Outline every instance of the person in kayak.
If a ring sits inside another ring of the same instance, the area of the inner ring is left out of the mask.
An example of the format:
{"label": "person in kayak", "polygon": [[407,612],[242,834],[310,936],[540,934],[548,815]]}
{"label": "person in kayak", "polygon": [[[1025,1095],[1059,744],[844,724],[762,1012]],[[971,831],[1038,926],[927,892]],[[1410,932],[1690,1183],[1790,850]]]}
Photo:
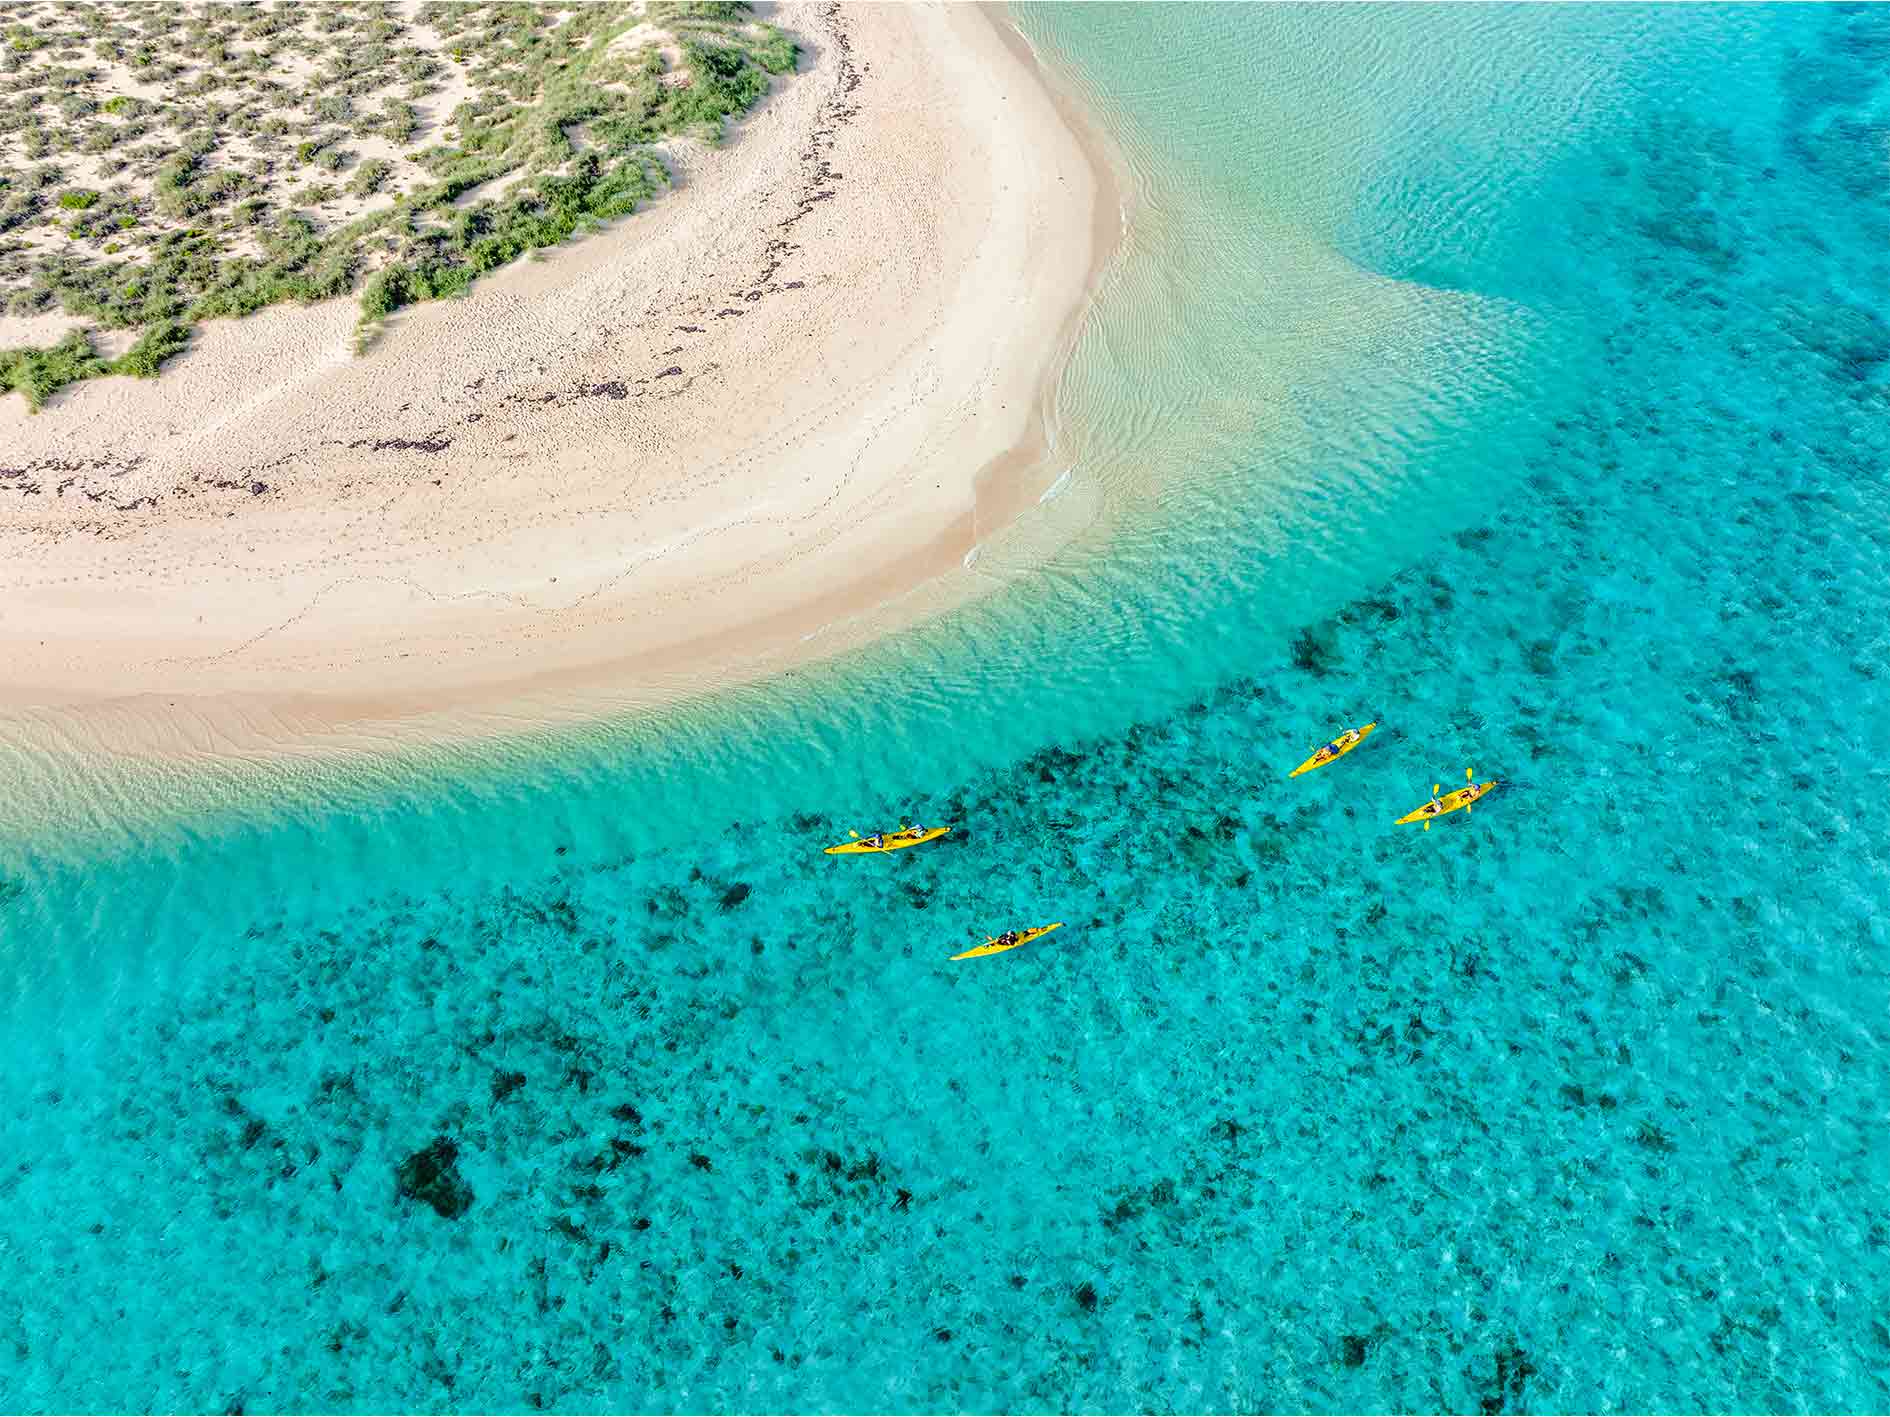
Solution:
{"label": "person in kayak", "polygon": [[865,839],[864,845],[870,848],[882,848],[884,839],[882,834],[876,834]]}
{"label": "person in kayak", "polygon": [[1338,756],[1344,749],[1356,741],[1358,734],[1358,729],[1349,730],[1338,738],[1324,746],[1319,752],[1318,756],[1323,760]]}
{"label": "person in kayak", "polygon": [[995,943],[1006,946],[1012,946],[1018,943],[1020,937],[1019,932],[1012,930],[999,934]]}

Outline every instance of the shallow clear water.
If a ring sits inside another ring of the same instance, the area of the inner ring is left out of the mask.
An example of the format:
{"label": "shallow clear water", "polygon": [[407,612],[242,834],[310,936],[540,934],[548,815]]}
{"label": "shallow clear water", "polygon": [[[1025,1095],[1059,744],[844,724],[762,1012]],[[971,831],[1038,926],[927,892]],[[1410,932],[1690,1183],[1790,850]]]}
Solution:
{"label": "shallow clear water", "polygon": [[[1139,207],[1128,249],[1060,399],[1069,488],[979,561],[994,595],[877,651],[662,723],[356,774],[70,782],[65,823],[18,815],[0,839],[0,1408],[275,1408],[1881,1410],[1890,1400],[1884,798],[1890,680],[1885,167],[1890,14],[1832,9],[1049,7],[1025,9],[1022,27],[1120,135]],[[901,811],[962,824],[946,845],[883,859],[829,860],[817,847]],[[451,1139],[471,1207],[455,1219],[396,1195],[396,1166],[439,1135]],[[1470,764],[1504,786],[1426,835],[1389,822]],[[944,958],[980,931],[1056,918],[1068,927],[1028,950],[961,966]],[[1385,726],[1342,764],[1284,780],[1316,736],[1371,715]]]}

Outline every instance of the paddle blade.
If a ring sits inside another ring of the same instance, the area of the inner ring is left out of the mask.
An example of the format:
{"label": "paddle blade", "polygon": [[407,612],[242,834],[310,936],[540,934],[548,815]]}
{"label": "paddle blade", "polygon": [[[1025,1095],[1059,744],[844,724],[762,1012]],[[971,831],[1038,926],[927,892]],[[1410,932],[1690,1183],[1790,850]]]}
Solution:
{"label": "paddle blade", "polygon": [[1423,829],[1427,834],[1431,827],[1432,823],[1428,820],[1423,823]]}
{"label": "paddle blade", "polygon": [[859,839],[859,835],[856,831],[849,829],[848,834],[850,838],[857,840]]}
{"label": "paddle blade", "polygon": [[1441,784],[1437,783],[1434,783],[1433,788],[1433,795],[1435,796],[1441,789]]}
{"label": "paddle blade", "polygon": [[1467,766],[1465,770],[1465,775],[1466,781],[1473,781],[1474,775],[1473,768]]}

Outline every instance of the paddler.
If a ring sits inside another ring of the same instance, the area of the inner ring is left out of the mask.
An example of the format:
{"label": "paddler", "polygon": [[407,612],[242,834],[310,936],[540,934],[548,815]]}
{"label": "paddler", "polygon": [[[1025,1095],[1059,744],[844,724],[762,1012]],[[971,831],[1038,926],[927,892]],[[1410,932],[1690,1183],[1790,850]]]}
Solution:
{"label": "paddler", "polygon": [[1329,743],[1319,750],[1318,756],[1322,761],[1335,757],[1357,740],[1360,732],[1355,728],[1347,731],[1337,739]]}
{"label": "paddler", "polygon": [[884,841],[883,834],[876,834],[865,839],[863,844],[869,848],[878,849],[882,847]]}
{"label": "paddler", "polygon": [[1005,946],[1013,946],[1017,944],[1020,937],[1019,932],[1012,930],[1000,934],[996,939],[995,943]]}

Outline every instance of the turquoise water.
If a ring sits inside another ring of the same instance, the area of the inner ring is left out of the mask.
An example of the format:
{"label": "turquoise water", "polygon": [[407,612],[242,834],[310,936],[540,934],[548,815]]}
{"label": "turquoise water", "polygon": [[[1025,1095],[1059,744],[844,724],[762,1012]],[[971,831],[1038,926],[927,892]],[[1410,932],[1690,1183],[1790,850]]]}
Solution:
{"label": "turquoise water", "polygon": [[[994,594],[879,651],[664,721],[464,757],[204,786],[185,771],[130,790],[81,777],[61,819],[15,815],[0,839],[0,1409],[1050,1409],[1881,1410],[1890,1400],[1884,798],[1890,742],[1890,506],[1884,483],[1890,14],[1834,9],[1046,7],[1025,9],[1021,25],[1120,136],[1139,214],[1060,400],[1069,489],[978,563]],[[948,844],[887,859],[829,860],[816,847],[901,811],[961,824]],[[1469,763],[1505,785],[1426,835],[1389,822]],[[442,1136],[457,1150],[448,1216],[396,1192],[397,1167]],[[1290,783],[1282,775],[1318,735],[1371,715],[1385,726],[1344,763]],[[1036,947],[965,966],[943,958],[979,932],[1046,919],[1069,923]]]}

